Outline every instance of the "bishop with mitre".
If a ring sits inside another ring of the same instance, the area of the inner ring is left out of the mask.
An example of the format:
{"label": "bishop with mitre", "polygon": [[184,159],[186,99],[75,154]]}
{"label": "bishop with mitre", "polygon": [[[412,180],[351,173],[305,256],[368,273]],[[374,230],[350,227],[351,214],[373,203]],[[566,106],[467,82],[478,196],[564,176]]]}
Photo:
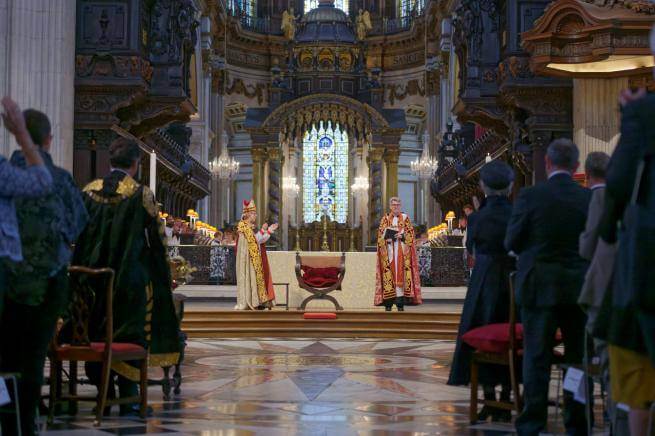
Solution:
{"label": "bishop with mitre", "polygon": [[401,212],[401,200],[397,197],[391,197],[390,202],[391,212],[382,217],[377,234],[377,265],[375,299],[373,303],[377,306],[384,305],[386,311],[391,311],[393,304],[396,304],[398,311],[403,311],[405,305],[417,305],[422,303],[418,265],[415,243],[414,228],[407,214]]}
{"label": "bishop with mitre", "polygon": [[265,223],[259,231],[255,231],[255,225],[257,217],[256,206],[253,199],[249,202],[244,201],[242,217],[237,226],[236,263],[237,289],[237,301],[236,310],[261,310],[273,307],[275,298],[265,245],[273,232],[277,229],[278,225],[274,224],[269,225]]}

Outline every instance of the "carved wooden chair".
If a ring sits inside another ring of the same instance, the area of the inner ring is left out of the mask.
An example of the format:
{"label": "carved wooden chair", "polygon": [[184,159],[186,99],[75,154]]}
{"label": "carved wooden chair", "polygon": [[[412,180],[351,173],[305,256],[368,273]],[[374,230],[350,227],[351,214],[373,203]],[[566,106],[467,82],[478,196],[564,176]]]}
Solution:
{"label": "carved wooden chair", "polygon": [[[59,343],[58,337],[54,339],[50,353],[50,394],[48,423],[52,423],[56,404],[66,401],[71,402],[75,411],[79,401],[92,401],[96,403],[94,426],[100,425],[105,407],[117,404],[140,403],[140,416],[145,419],[147,408],[147,374],[148,366],[146,349],[138,345],[130,343],[118,343],[113,341],[113,294],[114,270],[109,268],[94,269],[72,265],[69,269],[71,290],[73,299],[70,323],[72,327],[71,338],[67,343]],[[115,399],[107,399],[112,363],[121,361],[140,361],[140,394],[134,397]],[[82,396],[77,394],[77,362],[97,362],[102,364],[102,369],[98,396]],[[101,297],[105,300],[106,320],[104,342],[92,342],[89,337],[89,324],[94,305]],[[61,393],[63,361],[69,361],[69,393],[65,395]]]}
{"label": "carved wooden chair", "polygon": [[[345,265],[345,252],[339,257],[327,255],[323,256],[301,256],[299,252],[296,252],[296,259],[295,272],[299,287],[313,294],[304,299],[299,308],[301,310],[305,310],[308,303],[313,300],[318,299],[327,300],[333,303],[337,310],[343,310],[343,308],[334,297],[328,294],[336,290],[341,290],[342,282],[346,272]],[[329,276],[320,275],[327,272]],[[318,275],[314,275],[313,272],[318,272]]]}

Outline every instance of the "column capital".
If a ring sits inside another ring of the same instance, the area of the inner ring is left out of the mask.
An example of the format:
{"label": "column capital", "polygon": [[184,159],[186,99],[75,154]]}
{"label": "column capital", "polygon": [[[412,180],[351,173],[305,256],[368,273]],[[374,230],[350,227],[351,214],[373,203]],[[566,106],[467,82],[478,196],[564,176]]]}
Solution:
{"label": "column capital", "polygon": [[382,160],[383,156],[385,152],[385,148],[383,146],[379,145],[375,145],[370,148],[368,155],[369,163],[372,161],[377,161]]}
{"label": "column capital", "polygon": [[254,162],[255,161],[260,162],[265,161],[268,155],[268,153],[267,149],[263,146],[257,146],[253,145],[251,149],[251,156]]}
{"label": "column capital", "polygon": [[384,158],[385,162],[390,163],[395,163],[397,164],[399,162],[400,150],[397,146],[392,148],[386,148],[384,151]]}
{"label": "column capital", "polygon": [[283,153],[281,148],[276,146],[272,146],[274,147],[269,147],[266,149],[266,153],[269,161],[280,161],[284,160],[283,157]]}

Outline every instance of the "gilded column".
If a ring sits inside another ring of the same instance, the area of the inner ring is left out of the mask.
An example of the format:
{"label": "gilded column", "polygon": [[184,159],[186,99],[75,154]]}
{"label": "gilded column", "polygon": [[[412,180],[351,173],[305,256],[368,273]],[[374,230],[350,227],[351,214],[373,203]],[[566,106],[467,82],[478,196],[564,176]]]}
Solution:
{"label": "gilded column", "polygon": [[[23,109],[31,107],[46,113],[51,122],[53,138],[52,154],[55,163],[71,171],[73,164],[73,125],[74,103],[75,50],[76,6],[75,0],[0,0],[0,95],[10,95]],[[0,133],[0,152],[6,156],[16,145],[4,128]]]}
{"label": "gilded column", "polygon": [[383,159],[384,147],[372,147],[369,152],[368,161],[370,173],[369,215],[370,234],[371,236],[370,240],[373,244],[376,238],[377,230],[380,220],[384,212],[383,195],[383,167],[384,163]]}

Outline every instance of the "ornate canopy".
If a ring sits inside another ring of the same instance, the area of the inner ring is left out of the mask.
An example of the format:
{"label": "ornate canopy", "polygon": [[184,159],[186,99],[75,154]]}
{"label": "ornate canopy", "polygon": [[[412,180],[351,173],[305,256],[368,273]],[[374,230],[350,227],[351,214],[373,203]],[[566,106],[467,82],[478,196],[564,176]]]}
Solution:
{"label": "ornate canopy", "polygon": [[533,72],[557,76],[580,77],[601,77],[618,76],[642,72],[644,68],[654,66],[649,45],[649,33],[655,19],[655,4],[644,0],[556,0],[548,7],[543,16],[535,22],[535,27],[522,35],[523,48],[531,54],[530,64]]}

